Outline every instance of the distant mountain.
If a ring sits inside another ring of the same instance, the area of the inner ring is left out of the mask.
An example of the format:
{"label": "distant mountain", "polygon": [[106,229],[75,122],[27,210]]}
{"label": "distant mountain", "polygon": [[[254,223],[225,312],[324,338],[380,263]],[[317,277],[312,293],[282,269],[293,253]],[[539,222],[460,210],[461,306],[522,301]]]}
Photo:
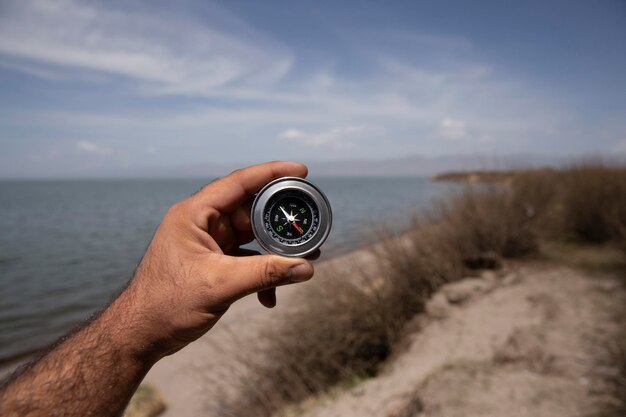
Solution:
{"label": "distant mountain", "polygon": [[[384,159],[353,159],[333,161],[305,160],[301,162],[307,163],[311,177],[334,176],[429,176],[450,171],[489,170],[511,170],[525,168],[548,167],[556,167],[582,160],[581,156],[576,157],[523,154],[493,155],[468,155],[459,154],[453,155],[427,157],[418,155],[411,155],[400,158]],[[201,163],[172,166],[148,166],[113,170],[105,166],[85,172],[66,174],[60,173],[45,176],[46,179],[62,178],[214,178],[223,176],[238,168],[250,165],[251,161],[238,161],[233,163]],[[613,157],[614,161],[626,165],[626,156]],[[12,178],[38,178],[17,176]],[[603,162],[610,159],[602,157]]]}
{"label": "distant mountain", "polygon": [[[550,166],[555,167],[574,160],[573,158],[518,154],[520,155],[487,156],[483,155],[454,155],[430,157],[415,155],[399,158],[379,160],[305,161],[309,167],[310,175],[315,177],[326,176],[428,176],[447,171],[472,170],[504,170]],[[197,164],[166,168],[150,168],[137,172],[137,176],[156,177],[215,177],[224,175],[247,164],[242,163],[216,164],[209,163],[205,164]]]}
{"label": "distant mountain", "polygon": [[334,162],[312,162],[308,164],[312,174],[316,176],[428,176],[447,171],[456,170],[506,170],[522,168],[529,168],[543,166],[559,166],[566,162],[565,158],[557,157],[526,155],[489,156],[483,155],[455,155],[431,157],[414,155],[401,158],[382,160],[350,160]]}

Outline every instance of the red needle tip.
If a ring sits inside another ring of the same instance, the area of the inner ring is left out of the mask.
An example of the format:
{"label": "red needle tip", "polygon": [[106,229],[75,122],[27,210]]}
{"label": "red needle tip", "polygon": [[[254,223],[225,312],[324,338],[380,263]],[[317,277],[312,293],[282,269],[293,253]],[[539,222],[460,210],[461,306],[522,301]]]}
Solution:
{"label": "red needle tip", "polygon": [[297,229],[300,234],[303,234],[303,230],[298,226],[296,222],[292,222],[293,226]]}

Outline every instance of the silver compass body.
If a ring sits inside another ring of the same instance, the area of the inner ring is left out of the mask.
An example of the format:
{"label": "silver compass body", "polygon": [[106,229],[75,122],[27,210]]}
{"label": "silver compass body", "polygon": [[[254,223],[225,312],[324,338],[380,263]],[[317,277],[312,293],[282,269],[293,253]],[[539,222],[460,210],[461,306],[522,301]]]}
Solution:
{"label": "silver compass body", "polygon": [[294,257],[304,257],[313,253],[321,246],[329,235],[332,224],[332,212],[328,200],[321,190],[310,182],[298,177],[284,177],[268,183],[257,195],[253,203],[251,216],[252,228],[258,243],[266,250],[280,255]]}

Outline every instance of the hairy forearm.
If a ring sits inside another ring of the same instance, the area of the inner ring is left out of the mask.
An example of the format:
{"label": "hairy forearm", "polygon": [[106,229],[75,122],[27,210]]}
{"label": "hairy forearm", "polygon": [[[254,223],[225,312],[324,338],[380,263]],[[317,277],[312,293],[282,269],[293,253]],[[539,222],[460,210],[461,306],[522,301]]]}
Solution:
{"label": "hairy forearm", "polygon": [[0,416],[118,416],[122,413],[135,390],[156,359],[153,347],[145,342],[141,333],[140,318],[132,315],[132,297],[127,289],[102,314],[89,324],[60,343],[56,347],[5,383],[0,389]]}
{"label": "hairy forearm", "polygon": [[0,416],[116,416],[121,414],[143,377],[157,360],[182,348],[207,332],[228,309],[233,302],[249,294],[258,293],[260,302],[270,307],[275,304],[275,287],[307,280],[313,276],[313,267],[305,260],[274,255],[254,256],[232,256],[239,253],[238,247],[254,239],[250,224],[250,198],[272,180],[285,176],[306,177],[307,170],[304,165],[287,162],[274,162],[242,169],[212,183],[193,196],[174,205],[169,209],[158,229],[129,286],[102,314],[0,386]]}

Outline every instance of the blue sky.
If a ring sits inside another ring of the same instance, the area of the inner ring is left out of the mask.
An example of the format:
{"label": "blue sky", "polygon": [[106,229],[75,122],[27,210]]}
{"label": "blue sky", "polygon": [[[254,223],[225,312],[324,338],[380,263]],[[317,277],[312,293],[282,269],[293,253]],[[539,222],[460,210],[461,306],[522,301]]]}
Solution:
{"label": "blue sky", "polygon": [[626,153],[626,9],[625,1],[368,1],[220,1],[60,1],[0,0],[0,177],[92,176],[134,171],[157,166],[173,167],[206,163],[247,163],[273,159],[328,160],[393,158],[414,154],[430,156],[453,154],[502,155],[512,153],[566,155]]}

